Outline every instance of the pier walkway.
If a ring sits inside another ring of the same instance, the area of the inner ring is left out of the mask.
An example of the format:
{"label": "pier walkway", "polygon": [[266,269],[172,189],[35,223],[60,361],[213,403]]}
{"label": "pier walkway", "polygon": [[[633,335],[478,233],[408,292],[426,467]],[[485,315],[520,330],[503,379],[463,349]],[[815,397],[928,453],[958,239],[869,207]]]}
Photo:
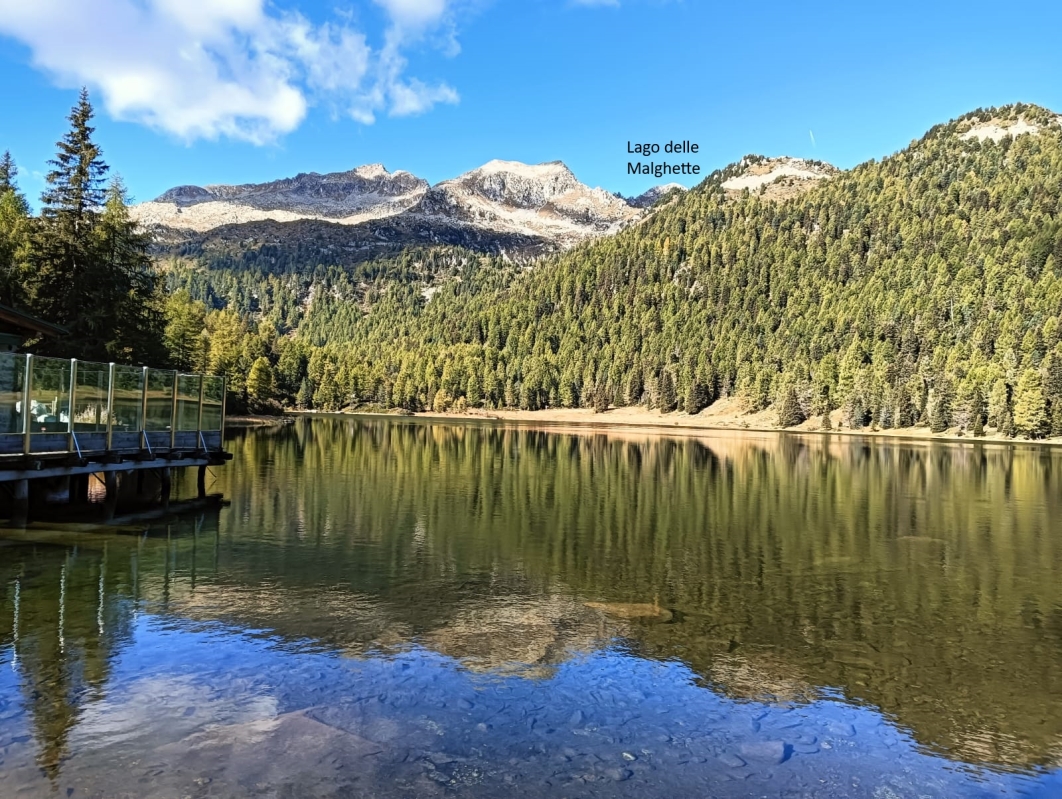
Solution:
{"label": "pier walkway", "polygon": [[[224,377],[132,366],[40,357],[24,354],[0,353],[0,490],[0,514],[22,521],[30,508],[68,504],[73,509],[89,501],[90,476],[97,475],[106,488],[106,498],[112,512],[118,497],[122,476],[137,471],[137,495],[149,492],[165,503],[169,498],[172,468],[197,467],[199,495],[204,496],[206,467],[224,464],[231,456],[223,448],[226,385]],[[157,486],[146,486],[146,475],[157,481]]]}

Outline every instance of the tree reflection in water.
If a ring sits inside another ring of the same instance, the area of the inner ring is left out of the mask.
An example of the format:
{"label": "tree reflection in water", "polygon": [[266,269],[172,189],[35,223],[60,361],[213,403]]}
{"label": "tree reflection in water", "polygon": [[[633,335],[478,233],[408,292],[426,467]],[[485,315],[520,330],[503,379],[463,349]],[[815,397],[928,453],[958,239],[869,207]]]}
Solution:
{"label": "tree reflection in water", "polygon": [[70,736],[85,708],[117,688],[110,663],[126,649],[136,649],[135,614],[267,631],[281,651],[366,659],[425,648],[460,661],[474,672],[549,681],[569,659],[602,651],[616,641],[635,657],[686,664],[704,685],[724,697],[771,704],[806,703],[838,694],[851,704],[876,708],[936,754],[963,763],[1022,771],[1058,768],[1062,752],[1062,546],[1059,525],[1062,453],[1034,447],[871,442],[856,438],[739,434],[677,439],[639,431],[601,433],[386,420],[325,418],[234,435],[235,467],[219,470],[215,487],[233,501],[229,510],[147,530],[96,532],[32,529],[0,538],[0,658],[16,659],[22,702],[31,715],[39,765],[54,777],[71,748]]}

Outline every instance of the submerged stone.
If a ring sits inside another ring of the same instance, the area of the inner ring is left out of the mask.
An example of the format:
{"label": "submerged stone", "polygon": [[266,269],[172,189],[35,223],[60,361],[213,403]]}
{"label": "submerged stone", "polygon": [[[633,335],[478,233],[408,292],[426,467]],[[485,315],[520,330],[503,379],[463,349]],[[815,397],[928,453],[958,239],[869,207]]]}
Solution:
{"label": "submerged stone", "polygon": [[788,755],[788,746],[781,740],[769,740],[744,743],[739,748],[740,755],[749,760],[773,764],[779,764],[786,760]]}

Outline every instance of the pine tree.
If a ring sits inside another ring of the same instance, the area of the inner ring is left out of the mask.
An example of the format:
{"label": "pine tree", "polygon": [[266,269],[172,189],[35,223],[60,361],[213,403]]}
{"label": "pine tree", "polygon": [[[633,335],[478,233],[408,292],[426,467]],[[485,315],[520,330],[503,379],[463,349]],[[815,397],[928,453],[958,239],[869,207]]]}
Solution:
{"label": "pine tree", "polygon": [[1046,398],[1052,403],[1058,402],[1062,403],[1062,353],[1057,349],[1044,358],[1044,390]]}
{"label": "pine tree", "polygon": [[823,412],[821,425],[821,429],[825,431],[832,431],[832,427],[831,414],[833,409],[831,400],[827,392],[823,405]]}
{"label": "pine tree", "polygon": [[988,409],[988,420],[990,425],[995,427],[998,431],[1002,431],[1004,424],[1004,420],[1010,409],[1010,402],[1008,386],[1004,379],[1000,378],[995,381],[989,394]]}
{"label": "pine tree", "polygon": [[266,357],[260,356],[253,363],[247,379],[247,392],[250,399],[258,403],[263,403],[274,398],[275,386],[275,380],[271,364]]}
{"label": "pine tree", "polygon": [[674,379],[669,370],[665,369],[661,371],[658,381],[659,407],[664,414],[675,410],[677,403],[676,389]]}
{"label": "pine tree", "polygon": [[1043,384],[1044,392],[1048,407],[1048,415],[1050,420],[1049,433],[1051,437],[1062,436],[1062,355],[1057,348],[1045,358],[1043,366],[1044,378]]}
{"label": "pine tree", "polygon": [[684,404],[684,409],[687,414],[692,415],[696,415],[708,405],[708,389],[706,385],[698,381],[694,380],[691,384],[687,393]]}
{"label": "pine tree", "polygon": [[985,433],[981,413],[978,412],[974,415],[972,429],[972,435],[975,437],[984,437]]}
{"label": "pine tree", "polygon": [[278,388],[287,398],[293,398],[297,394],[306,373],[307,359],[303,348],[300,343],[286,339],[282,339],[277,342],[279,353],[275,373]]}
{"label": "pine tree", "polygon": [[804,421],[806,417],[800,405],[795,387],[789,386],[784,393],[778,408],[778,426],[784,428],[792,427],[800,424]]}
{"label": "pine tree", "polygon": [[1004,413],[1000,431],[1006,438],[1013,438],[1015,435],[1015,429],[1013,415],[1009,409]]}
{"label": "pine tree", "polygon": [[1015,393],[1013,420],[1015,432],[1024,435],[1028,438],[1038,438],[1042,433],[1046,418],[1046,409],[1041,376],[1038,370],[1032,369],[1026,369],[1022,374]]}
{"label": "pine tree", "polygon": [[334,412],[341,409],[344,399],[342,391],[337,380],[336,367],[334,363],[330,361],[324,364],[324,370],[313,397],[313,403],[315,407],[328,412]]}
{"label": "pine tree", "polygon": [[624,386],[624,401],[626,405],[631,406],[637,405],[642,402],[644,390],[641,369],[635,368],[630,373]]}
{"label": "pine tree", "polygon": [[56,157],[48,163],[53,167],[46,177],[47,187],[42,196],[41,224],[34,245],[30,290],[34,310],[43,317],[73,329],[70,343],[81,357],[99,356],[99,337],[103,327],[101,316],[110,309],[95,302],[99,276],[94,264],[93,237],[99,210],[105,202],[105,175],[108,169],[97,146],[92,140],[94,129],[89,123],[94,114],[85,89],[69,116],[70,130],[58,143]]}
{"label": "pine tree", "polygon": [[201,303],[192,300],[187,290],[182,289],[170,295],[167,299],[164,310],[165,323],[164,334],[164,343],[174,366],[183,371],[206,372],[208,341],[204,334],[206,314],[206,307]]}
{"label": "pine tree", "polygon": [[157,275],[149,253],[151,240],[129,216],[127,192],[121,178],[115,177],[106,189],[104,203],[97,222],[93,244],[93,263],[100,282],[97,293],[98,301],[107,303],[109,311],[106,333],[106,355],[112,360],[157,364],[165,360],[164,334],[165,324],[164,303],[158,295]]}
{"label": "pine tree", "polygon": [[247,324],[233,311],[227,309],[213,312],[207,316],[205,327],[209,344],[206,363],[206,368],[209,373],[217,375],[224,375],[227,379],[230,395],[243,397],[246,387],[246,380],[249,365],[244,361],[243,354],[244,339],[247,335]]}
{"label": "pine tree", "polygon": [[483,396],[481,388],[481,380],[478,372],[471,372],[467,379],[465,389],[465,395],[468,406],[477,407],[483,402]]}
{"label": "pine tree", "polygon": [[448,412],[453,404],[453,397],[445,389],[439,388],[435,394],[432,403],[432,410],[437,413]]}
{"label": "pine tree", "polygon": [[859,395],[851,397],[846,414],[848,426],[852,429],[860,429],[864,427],[866,423],[866,414],[862,399]]}
{"label": "pine tree", "polygon": [[896,388],[894,395],[894,409],[895,427],[900,428],[905,428],[914,426],[915,422],[915,409],[912,402],[910,394],[906,387],[901,385]]}
{"label": "pine tree", "polygon": [[17,191],[15,180],[18,172],[17,167],[9,151],[5,151],[0,158],[0,194],[10,191]]}
{"label": "pine tree", "polygon": [[593,409],[595,413],[602,413],[607,412],[611,404],[612,396],[611,387],[604,381],[600,381],[595,388],[593,396]]}
{"label": "pine tree", "polygon": [[313,395],[313,389],[308,379],[304,378],[301,382],[299,389],[296,396],[296,407],[301,410],[311,409],[313,405],[312,399]]}
{"label": "pine tree", "polygon": [[949,398],[947,388],[940,384],[934,391],[929,403],[928,418],[930,433],[936,433],[945,432],[949,426]]}

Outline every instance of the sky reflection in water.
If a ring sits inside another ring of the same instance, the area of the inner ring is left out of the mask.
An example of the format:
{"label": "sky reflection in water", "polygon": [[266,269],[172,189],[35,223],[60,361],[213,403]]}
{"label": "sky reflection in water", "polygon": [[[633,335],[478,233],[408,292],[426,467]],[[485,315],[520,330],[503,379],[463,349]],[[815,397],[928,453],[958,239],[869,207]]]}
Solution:
{"label": "sky reflection in water", "polygon": [[233,507],[166,526],[91,534],[45,529],[0,533],[0,795],[81,795],[508,796],[1060,796],[1059,541],[1050,520],[1061,486],[1056,456],[996,447],[972,451],[725,437],[698,442],[322,419],[283,430],[238,435],[233,445],[246,466],[218,478]]}

